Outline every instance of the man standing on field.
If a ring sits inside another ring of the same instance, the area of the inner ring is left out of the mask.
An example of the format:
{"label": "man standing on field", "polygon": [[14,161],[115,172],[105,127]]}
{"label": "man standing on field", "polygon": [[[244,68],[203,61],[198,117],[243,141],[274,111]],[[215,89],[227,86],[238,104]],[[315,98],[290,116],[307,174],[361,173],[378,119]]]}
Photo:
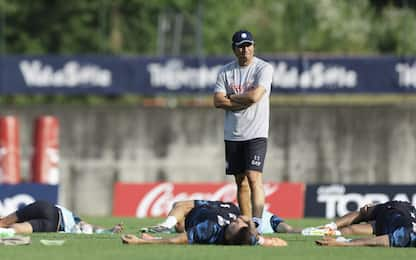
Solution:
{"label": "man standing on field", "polygon": [[237,187],[237,200],[243,215],[251,216],[261,234],[262,228],[261,220],[265,200],[262,177],[263,166],[266,154],[269,125],[269,100],[271,88],[273,69],[271,65],[261,59],[254,56],[255,43],[252,34],[245,30],[239,30],[232,35],[232,47],[236,60],[223,66],[218,75],[213,97],[215,107],[225,110],[224,132],[226,165],[226,175],[234,175]]}

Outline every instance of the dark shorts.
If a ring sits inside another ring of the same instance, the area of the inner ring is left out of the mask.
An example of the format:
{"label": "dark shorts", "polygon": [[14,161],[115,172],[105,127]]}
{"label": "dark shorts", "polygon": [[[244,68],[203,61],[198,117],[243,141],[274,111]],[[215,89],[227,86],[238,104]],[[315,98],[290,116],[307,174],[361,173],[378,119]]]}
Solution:
{"label": "dark shorts", "polygon": [[400,227],[412,227],[408,219],[403,212],[407,211],[406,204],[399,202],[394,201],[390,201],[390,202],[379,204],[368,208],[367,212],[366,212],[364,221],[369,222],[373,227],[373,233],[378,236],[393,233],[393,231]]}
{"label": "dark shorts", "polygon": [[16,222],[20,223],[23,222],[27,222],[31,224],[33,232],[57,232],[60,218],[59,213],[59,209],[52,204],[48,202],[44,201],[37,201],[32,203],[17,211],[16,214],[18,221]]}
{"label": "dark shorts", "polygon": [[233,175],[244,174],[246,171],[251,170],[261,172],[263,171],[264,162],[267,150],[267,138],[256,138],[251,140],[243,141],[229,141],[225,140],[226,171],[226,175]]}

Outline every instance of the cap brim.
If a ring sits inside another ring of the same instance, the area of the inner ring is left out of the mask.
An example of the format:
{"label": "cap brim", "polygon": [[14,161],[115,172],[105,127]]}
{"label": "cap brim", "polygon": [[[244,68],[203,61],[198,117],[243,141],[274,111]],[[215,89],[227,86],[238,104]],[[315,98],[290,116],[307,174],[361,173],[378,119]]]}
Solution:
{"label": "cap brim", "polygon": [[245,43],[255,44],[254,43],[254,41],[252,40],[245,40],[238,42],[233,45],[238,46],[239,46]]}

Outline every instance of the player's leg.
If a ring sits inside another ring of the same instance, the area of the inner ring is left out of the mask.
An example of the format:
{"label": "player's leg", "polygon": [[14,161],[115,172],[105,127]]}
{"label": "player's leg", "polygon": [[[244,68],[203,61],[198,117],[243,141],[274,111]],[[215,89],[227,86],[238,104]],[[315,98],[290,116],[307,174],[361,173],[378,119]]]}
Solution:
{"label": "player's leg", "polygon": [[187,201],[183,201],[175,202],[173,206],[171,211],[169,213],[167,218],[162,224],[162,226],[165,226],[169,228],[175,227],[176,232],[180,233],[185,231],[184,226],[184,221],[186,216],[195,206],[195,201],[193,200],[185,200]]}
{"label": "player's leg", "polygon": [[[377,205],[367,204],[359,209],[359,211],[351,212],[338,219],[334,222],[337,229],[339,229],[343,235],[350,235],[354,234],[361,235],[369,235],[373,234],[374,230],[373,226],[370,222],[375,220],[375,215],[377,211],[382,209],[383,205]],[[366,222],[365,224],[361,224],[362,222]]]}
{"label": "player's leg", "polygon": [[363,222],[369,222],[374,220],[377,211],[383,209],[383,204],[379,205],[371,205],[369,204],[364,206],[358,211],[350,212],[334,221],[323,226],[306,228],[302,230],[302,234],[307,235],[335,235],[366,234],[373,234],[374,230],[373,225],[369,223],[360,225],[359,224]]}
{"label": "player's leg", "polygon": [[26,234],[33,233],[33,229],[31,223],[27,222],[23,222],[21,223],[16,223],[11,225],[10,228],[14,230],[16,234]]}
{"label": "player's leg", "polygon": [[249,183],[251,195],[251,199],[252,215],[253,221],[258,225],[258,229],[261,234],[262,230],[262,215],[265,201],[265,197],[263,185],[263,180],[262,175],[264,163],[265,158],[267,150],[267,138],[255,138],[246,142],[246,146],[244,148],[245,158],[244,156],[245,163],[246,175]]}
{"label": "player's leg", "polygon": [[284,222],[284,219],[281,218],[276,215],[273,214],[267,210],[264,210],[263,213],[262,218],[263,230],[263,234],[280,233],[301,233],[301,229],[292,227],[292,226]]}
{"label": "player's leg", "polygon": [[15,231],[15,233],[20,233],[45,232],[56,232],[58,226],[59,220],[59,216],[58,209],[53,205],[45,201],[37,201],[31,204],[30,204],[10,215],[5,218],[7,223],[9,227]]}
{"label": "player's leg", "polygon": [[8,237],[12,237],[16,233],[14,229],[11,226],[15,223],[17,222],[17,217],[15,213],[12,213],[6,216],[7,217],[0,218],[0,238]]}
{"label": "player's leg", "polygon": [[246,142],[238,141],[225,141],[226,172],[227,175],[232,175],[234,176],[237,189],[237,199],[238,205],[242,214],[246,216],[251,217],[252,213],[250,188],[246,174],[245,176],[246,162],[245,150]]}
{"label": "player's leg", "polygon": [[[260,172],[254,171],[248,171],[247,178],[249,183],[251,195],[252,215],[253,221],[257,224],[261,226],[261,222],[262,216],[265,200],[264,190],[263,188],[262,175]],[[261,230],[261,227],[258,229]]]}
{"label": "player's leg", "polygon": [[363,219],[360,213],[360,211],[355,211],[353,212],[347,213],[347,214],[339,218],[332,222],[326,224],[322,226],[314,227],[309,227],[302,230],[302,234],[305,235],[318,235],[316,236],[325,235],[339,235],[343,234],[346,235],[351,233],[349,232],[353,232],[356,228],[352,229],[353,228],[348,228],[354,223],[359,223],[360,220]]}
{"label": "player's leg", "polygon": [[339,231],[340,231],[342,235],[372,235],[373,233],[373,226],[370,224],[354,224],[344,227],[340,228]]}
{"label": "player's leg", "polygon": [[355,223],[361,218],[360,215],[360,211],[356,211],[348,213],[347,214],[337,219],[333,222],[336,226],[338,229],[346,227]]}
{"label": "player's leg", "polygon": [[0,227],[8,227],[12,225],[12,224],[25,222],[32,219],[40,218],[44,218],[46,217],[45,212],[49,212],[54,206],[47,202],[43,201],[37,201],[28,205],[5,217],[1,219],[0,220]]}
{"label": "player's leg", "polygon": [[243,175],[234,175],[237,188],[237,201],[242,215],[244,215],[251,218],[252,216],[251,198],[251,194],[249,182],[247,176]]}
{"label": "player's leg", "polygon": [[195,200],[188,200],[186,201],[180,201],[173,204],[172,208],[169,213],[167,218],[161,223],[155,226],[148,227],[140,229],[142,232],[161,233],[171,233],[175,231],[179,233],[184,232],[184,224],[185,216],[194,208],[195,204]]}
{"label": "player's leg", "polygon": [[7,217],[0,218],[0,227],[5,228],[3,227],[8,227],[13,224],[17,222],[17,220],[18,220],[15,212],[13,213],[12,213],[6,216]]}

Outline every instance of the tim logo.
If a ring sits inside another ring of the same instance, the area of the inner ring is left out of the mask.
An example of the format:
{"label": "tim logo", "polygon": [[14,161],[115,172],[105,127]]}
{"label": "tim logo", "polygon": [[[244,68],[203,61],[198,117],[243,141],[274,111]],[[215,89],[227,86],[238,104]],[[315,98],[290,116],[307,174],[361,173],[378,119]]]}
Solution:
{"label": "tim logo", "polygon": [[257,167],[261,166],[261,157],[258,155],[254,155],[253,159],[251,161],[251,165],[257,166]]}

